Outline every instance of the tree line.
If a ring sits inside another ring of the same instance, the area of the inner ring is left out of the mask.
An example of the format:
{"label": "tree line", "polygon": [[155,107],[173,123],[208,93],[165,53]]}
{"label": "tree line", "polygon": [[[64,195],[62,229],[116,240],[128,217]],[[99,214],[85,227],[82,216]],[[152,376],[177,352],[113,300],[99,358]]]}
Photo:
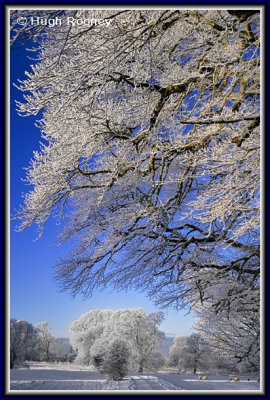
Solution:
{"label": "tree line", "polygon": [[[174,342],[169,351],[169,355],[167,361],[167,365],[171,367],[175,367],[184,373],[190,371],[195,374],[199,372],[204,373],[209,373],[207,372],[218,374],[247,373],[254,372],[258,373],[259,369],[259,365],[258,362],[254,363],[240,362],[235,356],[233,349],[229,349],[225,347],[218,346],[206,336],[204,336],[198,333],[194,333],[189,336],[178,336],[174,338]],[[256,354],[256,358],[259,359],[258,354]]]}
{"label": "tree line", "polygon": [[[168,357],[163,357],[158,350],[165,338],[165,334],[158,329],[164,317],[162,312],[147,313],[142,307],[137,309],[105,310],[92,310],[82,315],[70,325],[70,342],[73,352],[61,358],[59,352],[59,341],[50,332],[51,328],[47,322],[42,322],[34,326],[26,321],[11,319],[10,324],[10,368],[15,367],[26,361],[43,361],[50,362],[57,361],[74,362],[79,365],[86,365],[91,366],[108,375],[111,379],[120,380],[130,371],[144,372],[149,371],[153,372],[163,367],[174,367],[183,372],[191,372],[195,374],[199,372],[229,373],[238,372],[259,372],[259,363],[258,348],[252,353],[253,357],[239,359],[237,349],[229,347],[225,340],[221,341],[219,336],[211,336],[211,326],[209,332],[193,333],[189,336],[179,336],[174,338],[174,342],[169,351]],[[238,339],[237,347],[245,346]]]}
{"label": "tree line", "polygon": [[[71,334],[70,343],[74,348],[76,356],[70,354],[66,361],[73,362],[82,365],[91,365],[115,380],[121,379],[129,370],[142,372],[146,369],[154,370],[159,368],[164,361],[157,349],[166,336],[158,328],[164,317],[161,312],[147,314],[143,308],[136,309],[126,309],[114,311],[110,310],[91,310],[72,323],[70,327]],[[11,319],[10,324],[10,369],[26,361],[44,361],[49,362],[61,360],[59,353],[60,342],[50,333],[51,328],[47,322],[42,322],[34,326],[27,321]]]}
{"label": "tree line", "polygon": [[11,369],[25,361],[35,360],[36,361],[52,361],[58,359],[58,352],[60,344],[58,340],[50,333],[51,328],[46,321],[39,323],[34,326],[30,323],[24,320],[10,319],[10,333],[9,337],[10,343],[10,367]]}

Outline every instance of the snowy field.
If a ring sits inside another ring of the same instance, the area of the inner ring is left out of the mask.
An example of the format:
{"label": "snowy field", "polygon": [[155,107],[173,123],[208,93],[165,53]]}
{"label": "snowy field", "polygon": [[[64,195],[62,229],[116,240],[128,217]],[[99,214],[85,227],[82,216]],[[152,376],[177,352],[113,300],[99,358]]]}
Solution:
{"label": "snowy field", "polygon": [[144,374],[134,373],[130,373],[126,378],[119,382],[108,381],[106,376],[96,371],[91,370],[91,368],[65,364],[33,364],[28,368],[15,369],[10,371],[10,391],[15,393],[15,391],[57,391],[108,391],[121,390],[125,391],[132,390],[145,391],[149,390],[154,391],[217,391],[252,391],[253,394],[260,391],[260,385],[257,381],[256,377],[249,377],[250,381],[247,380],[247,377],[239,376],[240,380],[237,382],[228,380],[228,376],[209,376],[207,381],[198,380],[198,376],[194,375],[183,375],[163,373]]}

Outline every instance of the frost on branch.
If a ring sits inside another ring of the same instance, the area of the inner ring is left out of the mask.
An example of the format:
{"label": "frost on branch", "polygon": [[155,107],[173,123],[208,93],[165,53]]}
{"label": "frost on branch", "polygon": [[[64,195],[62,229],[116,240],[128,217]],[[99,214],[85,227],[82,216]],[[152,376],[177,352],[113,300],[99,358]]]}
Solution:
{"label": "frost on branch", "polygon": [[[33,157],[27,173],[27,181],[34,189],[26,194],[24,206],[15,215],[20,220],[19,231],[35,223],[42,227],[50,215],[59,215],[63,225],[60,242],[76,238],[76,245],[68,257],[60,261],[57,276],[63,288],[75,294],[80,291],[89,296],[96,286],[105,287],[112,282],[116,288],[134,287],[148,292],[164,305],[193,306],[206,300],[208,291],[217,284],[228,282],[232,294],[227,301],[244,298],[246,291],[259,284],[259,228],[260,62],[259,11],[234,13],[224,10],[95,10],[96,16],[110,19],[110,30],[104,26],[86,27],[68,27],[64,25],[45,30],[36,63],[24,81],[17,83],[18,88],[25,93],[25,101],[17,104],[19,114],[27,116],[43,111],[39,125],[46,144]],[[72,11],[65,14],[87,19],[90,11]],[[214,306],[219,308],[220,298]],[[233,291],[239,283],[239,291]]]}
{"label": "frost on branch", "polygon": [[[213,349],[220,353],[224,353],[239,366],[243,369],[251,371],[259,371],[260,367],[260,318],[258,298],[259,298],[259,289],[258,285],[249,284],[249,289],[246,282],[244,290],[245,297],[243,297],[240,283],[235,283],[234,288],[224,281],[223,286],[219,285],[209,293],[209,300],[205,302],[203,306],[197,305],[195,308],[196,322],[194,327],[200,333],[211,343]],[[224,303],[224,292],[226,292],[228,298],[232,297],[229,309]],[[221,308],[217,311],[213,303],[217,303],[219,299]]]}

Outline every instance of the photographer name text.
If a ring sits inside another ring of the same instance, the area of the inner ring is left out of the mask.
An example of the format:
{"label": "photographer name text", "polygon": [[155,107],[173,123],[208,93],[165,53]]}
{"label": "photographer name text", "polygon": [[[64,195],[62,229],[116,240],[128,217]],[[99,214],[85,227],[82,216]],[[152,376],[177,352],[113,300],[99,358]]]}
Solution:
{"label": "photographer name text", "polygon": [[28,25],[39,26],[37,25],[52,27],[65,25],[70,26],[85,26],[89,27],[96,26],[103,26],[110,27],[111,19],[93,18],[85,18],[87,19],[70,17],[62,18],[58,17],[52,18],[44,18],[36,16],[28,18],[24,17],[21,17],[16,20],[19,25]]}

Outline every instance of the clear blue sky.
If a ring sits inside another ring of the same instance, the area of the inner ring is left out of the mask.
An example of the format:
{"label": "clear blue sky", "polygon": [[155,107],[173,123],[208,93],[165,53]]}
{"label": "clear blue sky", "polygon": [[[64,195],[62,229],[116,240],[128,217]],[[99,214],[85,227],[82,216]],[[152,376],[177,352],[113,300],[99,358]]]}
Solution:
{"label": "clear blue sky", "polygon": [[[121,308],[131,308],[144,307],[148,313],[160,310],[144,294],[133,291],[121,292],[110,290],[95,293],[93,297],[85,300],[79,295],[73,298],[67,293],[60,293],[57,283],[54,279],[54,266],[58,258],[68,251],[68,247],[63,246],[59,247],[55,245],[55,239],[59,228],[54,220],[50,219],[46,225],[44,235],[36,241],[37,232],[35,226],[21,233],[15,232],[16,221],[11,221],[10,228],[10,317],[29,321],[34,324],[43,321],[48,321],[53,328],[52,333],[57,337],[69,337],[69,326],[76,319],[89,310],[97,308],[110,308],[115,310]],[[15,211],[23,201],[22,193],[31,189],[21,181],[25,176],[24,168],[28,166],[33,151],[39,149],[40,134],[38,129],[34,126],[35,118],[31,117],[18,117],[15,108],[15,99],[22,100],[22,94],[11,84],[19,79],[25,79],[24,71],[30,71],[30,65],[35,62],[27,58],[27,52],[23,49],[11,51],[10,60],[11,103],[10,108],[11,125],[10,136],[10,211],[13,216]],[[172,309],[165,309],[165,320],[160,327],[166,334],[181,335],[188,335],[192,332],[191,327],[193,320],[192,315],[186,315],[187,311],[176,311]]]}

